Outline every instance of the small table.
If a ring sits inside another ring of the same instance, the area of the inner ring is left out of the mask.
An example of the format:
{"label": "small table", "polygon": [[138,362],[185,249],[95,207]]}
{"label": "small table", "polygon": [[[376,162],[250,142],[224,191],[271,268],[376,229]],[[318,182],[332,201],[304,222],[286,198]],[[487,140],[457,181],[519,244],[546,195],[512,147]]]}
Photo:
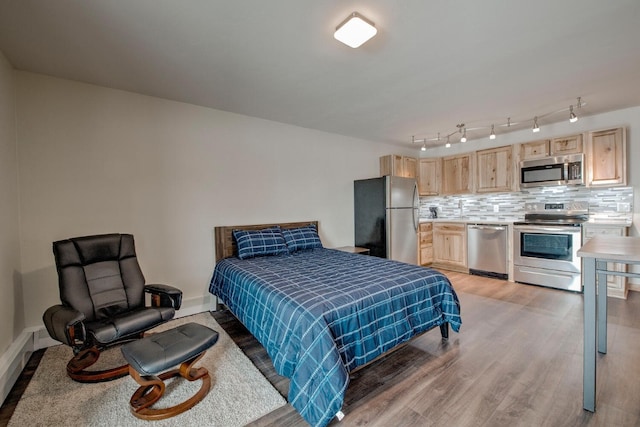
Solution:
{"label": "small table", "polygon": [[583,408],[595,413],[596,380],[596,351],[603,354],[607,353],[607,292],[606,275],[614,275],[632,277],[640,277],[640,274],[607,270],[607,262],[613,262],[627,264],[640,264],[640,237],[595,236],[586,243],[576,254],[584,260],[583,276],[584,280],[584,343],[583,366]]}
{"label": "small table", "polygon": [[368,255],[370,254],[370,250],[367,248],[352,246],[345,246],[341,247],[338,247],[334,249],[338,250],[351,253],[355,253],[359,254]]}

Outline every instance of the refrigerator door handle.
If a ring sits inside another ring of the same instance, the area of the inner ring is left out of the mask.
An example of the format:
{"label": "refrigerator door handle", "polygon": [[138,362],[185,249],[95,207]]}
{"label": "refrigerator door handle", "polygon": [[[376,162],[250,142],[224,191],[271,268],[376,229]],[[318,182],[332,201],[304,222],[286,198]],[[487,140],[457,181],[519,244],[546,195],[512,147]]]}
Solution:
{"label": "refrigerator door handle", "polygon": [[417,234],[419,227],[419,214],[417,215],[419,211],[419,201],[417,184],[418,183],[414,184],[413,199],[413,207],[412,212],[413,216],[414,228]]}

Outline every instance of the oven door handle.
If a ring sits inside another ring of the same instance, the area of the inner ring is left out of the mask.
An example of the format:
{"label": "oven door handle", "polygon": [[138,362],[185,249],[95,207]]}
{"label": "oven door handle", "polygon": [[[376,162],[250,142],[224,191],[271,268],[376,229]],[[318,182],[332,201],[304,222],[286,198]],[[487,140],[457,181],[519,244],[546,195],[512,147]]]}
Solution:
{"label": "oven door handle", "polygon": [[570,227],[556,226],[552,227],[538,226],[514,226],[514,230],[522,232],[539,232],[543,231],[550,232],[556,234],[560,232],[564,232],[580,234],[581,232],[581,227]]}

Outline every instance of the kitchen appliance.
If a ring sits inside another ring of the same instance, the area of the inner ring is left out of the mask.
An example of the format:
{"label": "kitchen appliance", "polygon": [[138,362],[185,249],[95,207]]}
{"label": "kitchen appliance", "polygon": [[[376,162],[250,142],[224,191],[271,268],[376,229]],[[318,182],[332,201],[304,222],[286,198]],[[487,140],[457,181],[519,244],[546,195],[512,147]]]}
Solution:
{"label": "kitchen appliance", "polygon": [[581,274],[581,259],[577,256],[577,252],[581,246],[582,238],[582,225],[588,218],[588,202],[571,202],[569,203],[526,203],[525,208],[525,217],[523,222],[514,222],[514,234],[513,238],[514,254],[514,280],[518,282],[538,285],[580,292],[582,291]]}
{"label": "kitchen appliance", "polygon": [[520,163],[520,187],[524,188],[540,186],[567,185],[584,185],[584,154],[572,154],[570,155],[560,156],[531,160],[525,160]]}
{"label": "kitchen appliance", "polygon": [[506,280],[508,276],[507,267],[507,240],[508,226],[500,224],[467,224],[467,247],[468,251],[467,256],[469,271],[470,274],[493,277]]}
{"label": "kitchen appliance", "polygon": [[419,220],[419,203],[416,179],[393,176],[383,176],[383,177],[354,181],[354,208],[355,246],[370,249],[370,255],[387,258],[412,264],[417,264],[417,236]]}

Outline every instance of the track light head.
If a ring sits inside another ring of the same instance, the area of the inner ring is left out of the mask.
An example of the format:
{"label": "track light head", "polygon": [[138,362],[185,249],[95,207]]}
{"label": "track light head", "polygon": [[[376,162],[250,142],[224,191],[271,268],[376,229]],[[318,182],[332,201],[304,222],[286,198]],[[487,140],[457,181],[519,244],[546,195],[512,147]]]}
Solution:
{"label": "track light head", "polygon": [[576,115],[573,110],[573,105],[571,105],[570,108],[570,117],[569,119],[570,123],[574,123],[578,121],[578,117]]}
{"label": "track light head", "polygon": [[537,122],[537,117],[538,116],[534,117],[534,125],[532,130],[535,134],[536,133],[540,131],[540,129]]}
{"label": "track light head", "polygon": [[496,139],[496,135],[494,130],[494,126],[492,123],[491,128],[491,132],[489,138],[491,140],[492,140]]}

